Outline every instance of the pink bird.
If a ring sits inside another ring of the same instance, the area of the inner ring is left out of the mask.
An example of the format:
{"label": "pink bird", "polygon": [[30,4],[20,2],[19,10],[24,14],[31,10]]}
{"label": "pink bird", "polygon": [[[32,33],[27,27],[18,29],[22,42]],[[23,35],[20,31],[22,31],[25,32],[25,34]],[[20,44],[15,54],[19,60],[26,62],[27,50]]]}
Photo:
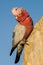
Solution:
{"label": "pink bird", "polygon": [[16,56],[15,63],[18,63],[19,60],[23,49],[27,39],[31,33],[33,29],[33,23],[32,19],[26,10],[22,8],[13,8],[12,11],[13,15],[15,16],[17,21],[18,21],[18,23],[15,27],[13,33],[12,46],[11,53],[10,51],[10,56],[11,56],[15,48],[17,48],[17,52]]}

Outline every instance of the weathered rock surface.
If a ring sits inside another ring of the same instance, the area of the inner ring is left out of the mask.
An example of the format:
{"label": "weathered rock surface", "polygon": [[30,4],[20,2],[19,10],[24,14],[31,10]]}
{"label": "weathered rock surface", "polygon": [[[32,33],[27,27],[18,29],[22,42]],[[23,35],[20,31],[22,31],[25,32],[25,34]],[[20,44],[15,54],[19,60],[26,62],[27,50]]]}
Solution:
{"label": "weathered rock surface", "polygon": [[25,45],[24,50],[24,56],[23,61],[23,65],[43,65],[43,18],[42,16],[40,20],[39,18],[39,20],[34,27],[34,28],[29,38],[28,37],[28,41],[27,44],[29,45]]}

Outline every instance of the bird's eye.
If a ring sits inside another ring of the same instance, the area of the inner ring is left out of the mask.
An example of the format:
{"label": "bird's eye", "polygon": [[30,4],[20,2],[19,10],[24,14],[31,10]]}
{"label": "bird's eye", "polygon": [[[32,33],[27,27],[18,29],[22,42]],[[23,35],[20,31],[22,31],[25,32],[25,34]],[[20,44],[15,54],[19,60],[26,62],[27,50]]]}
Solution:
{"label": "bird's eye", "polygon": [[21,16],[21,13],[18,15]]}
{"label": "bird's eye", "polygon": [[18,9],[17,7],[16,10]]}
{"label": "bird's eye", "polygon": [[17,10],[17,9],[16,8],[16,10]]}

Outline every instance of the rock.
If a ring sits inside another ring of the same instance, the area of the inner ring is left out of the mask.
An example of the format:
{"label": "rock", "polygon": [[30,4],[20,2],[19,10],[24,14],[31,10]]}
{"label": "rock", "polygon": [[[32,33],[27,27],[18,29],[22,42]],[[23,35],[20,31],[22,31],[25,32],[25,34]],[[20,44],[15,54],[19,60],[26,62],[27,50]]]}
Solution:
{"label": "rock", "polygon": [[24,56],[23,61],[23,65],[43,65],[43,18],[42,16],[40,20],[39,18],[39,20],[34,27],[34,28],[31,34],[27,40],[29,42],[25,43],[29,45],[25,45],[24,50]]}

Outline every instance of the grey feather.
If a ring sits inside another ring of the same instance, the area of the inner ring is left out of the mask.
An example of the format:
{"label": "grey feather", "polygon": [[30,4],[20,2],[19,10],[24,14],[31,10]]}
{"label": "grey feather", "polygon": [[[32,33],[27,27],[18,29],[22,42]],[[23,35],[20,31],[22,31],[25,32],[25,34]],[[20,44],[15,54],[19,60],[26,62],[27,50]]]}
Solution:
{"label": "grey feather", "polygon": [[15,62],[16,63],[19,61],[20,57],[21,54],[25,43],[23,42],[25,41],[21,41],[24,35],[26,30],[25,26],[21,25],[22,24],[17,24],[14,29],[13,33],[12,42],[12,48],[10,53],[10,57],[15,49],[16,48],[17,48],[17,52]]}

